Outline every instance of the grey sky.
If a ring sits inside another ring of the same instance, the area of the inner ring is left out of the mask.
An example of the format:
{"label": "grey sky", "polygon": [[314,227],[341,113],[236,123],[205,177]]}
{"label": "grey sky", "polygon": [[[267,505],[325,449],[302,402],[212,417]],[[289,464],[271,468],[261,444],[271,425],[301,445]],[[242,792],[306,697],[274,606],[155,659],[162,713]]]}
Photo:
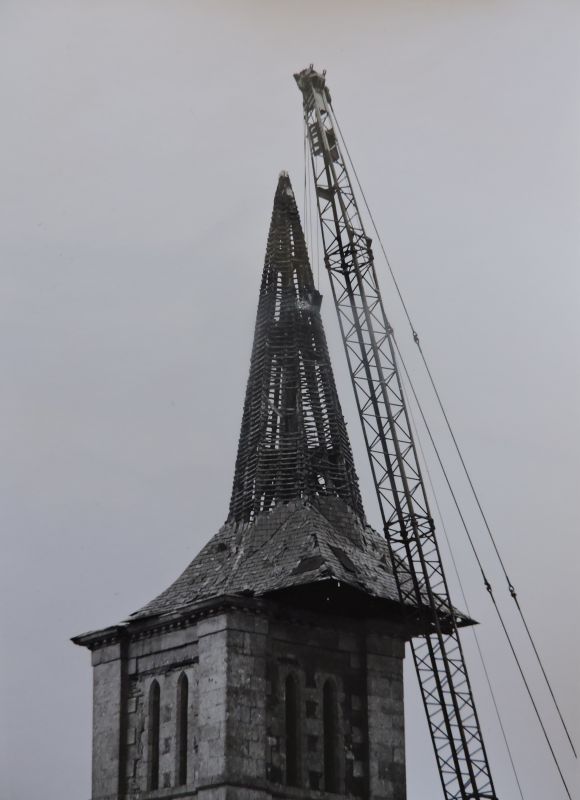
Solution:
{"label": "grey sky", "polygon": [[[71,635],[120,620],[165,588],[220,525],[227,512],[264,248],[278,171],[288,169],[301,205],[304,176],[301,101],[291,74],[311,62],[327,70],[336,110],[426,351],[563,706],[580,743],[578,608],[579,345],[580,91],[580,5],[572,0],[483,2],[229,2],[106,0],[4,0],[0,7],[0,218],[1,508],[3,551],[0,578],[2,605],[0,796],[8,800],[89,798],[91,675],[88,654],[68,643]],[[441,487],[441,501],[481,635],[529,800],[563,797],[450,504]],[[320,276],[325,326],[370,520],[377,524],[377,513],[325,274]],[[413,676],[407,684],[409,799],[437,797],[437,780]],[[501,799],[517,797],[470,635],[465,643]],[[442,429],[385,272],[384,298],[437,432]],[[443,446],[499,596],[506,594],[452,454]],[[571,786],[579,780],[534,668],[530,669]]]}

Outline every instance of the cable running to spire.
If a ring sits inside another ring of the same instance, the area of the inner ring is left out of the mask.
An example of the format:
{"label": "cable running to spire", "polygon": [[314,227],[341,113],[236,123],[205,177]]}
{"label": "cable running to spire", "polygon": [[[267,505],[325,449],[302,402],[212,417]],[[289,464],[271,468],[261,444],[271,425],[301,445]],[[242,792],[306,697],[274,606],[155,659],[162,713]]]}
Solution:
{"label": "cable running to spire", "polygon": [[470,487],[472,493],[508,586],[509,593],[514,602],[547,686],[554,705],[573,753],[577,759],[577,754],[573,740],[567,726],[525,616],[518,599],[516,589],[509,576],[491,528],[486,516],[444,406],[422,347],[419,336],[413,324],[410,314],[384,246],[355,167],[336,115],[333,110],[333,118],[362,197],[368,214],[406,317],[415,343],[418,349],[430,382]]}
{"label": "cable running to spire", "polygon": [[[464,607],[470,617],[472,617],[471,612],[449,537],[431,475],[430,469],[425,454],[409,398],[408,392],[404,389],[412,425],[415,432],[415,440],[418,445],[430,488],[449,552],[454,571],[459,587]],[[506,749],[521,800],[524,800],[523,792],[501,715],[492,684],[491,679],[475,627],[471,629],[489,690]]]}

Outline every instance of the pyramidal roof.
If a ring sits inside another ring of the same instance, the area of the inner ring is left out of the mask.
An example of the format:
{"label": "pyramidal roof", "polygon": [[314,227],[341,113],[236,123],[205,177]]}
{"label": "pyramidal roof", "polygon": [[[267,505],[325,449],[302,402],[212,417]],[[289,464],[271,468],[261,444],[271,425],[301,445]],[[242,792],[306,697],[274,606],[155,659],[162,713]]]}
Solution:
{"label": "pyramidal roof", "polygon": [[132,618],[171,613],[201,601],[234,594],[261,596],[335,579],[370,598],[399,602],[386,540],[366,524],[351,449],[337,393],[320,313],[321,297],[315,287],[295,199],[288,175],[282,172],[277,185],[261,283],[249,377],[246,392],[229,514],[226,523],[168,589],[135,614]]}

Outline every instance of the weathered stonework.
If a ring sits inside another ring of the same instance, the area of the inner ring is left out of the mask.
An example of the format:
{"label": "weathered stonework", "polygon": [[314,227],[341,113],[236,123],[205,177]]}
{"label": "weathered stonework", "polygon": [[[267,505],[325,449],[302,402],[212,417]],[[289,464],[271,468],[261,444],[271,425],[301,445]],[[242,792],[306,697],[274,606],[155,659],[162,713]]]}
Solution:
{"label": "weathered stonework", "polygon": [[[93,800],[130,800],[195,797],[205,800],[244,800],[267,798],[322,798],[328,796],[324,783],[322,693],[325,680],[334,682],[338,704],[338,792],[330,796],[399,800],[405,799],[404,738],[402,675],[404,648],[401,630],[380,620],[361,620],[308,612],[292,612],[275,602],[253,601],[203,609],[203,617],[190,610],[187,619],[174,619],[172,629],[156,630],[154,624],[119,627],[115,644],[84,641],[93,648],[94,681]],[[300,764],[298,786],[287,786],[284,683],[290,673],[297,681],[300,712]],[[185,673],[189,689],[187,713],[188,738],[187,779],[184,786],[177,786],[176,734],[178,679]],[[160,685],[159,738],[159,788],[148,789],[148,697],[153,680]]]}

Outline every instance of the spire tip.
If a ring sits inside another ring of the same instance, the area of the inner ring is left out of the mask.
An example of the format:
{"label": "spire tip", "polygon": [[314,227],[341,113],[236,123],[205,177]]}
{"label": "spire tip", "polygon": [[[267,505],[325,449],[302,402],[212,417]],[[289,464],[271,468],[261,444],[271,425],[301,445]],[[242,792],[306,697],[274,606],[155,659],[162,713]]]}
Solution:
{"label": "spire tip", "polygon": [[294,198],[294,194],[290,180],[289,175],[287,171],[284,170],[279,173],[278,184],[278,190],[283,189],[287,196]]}

